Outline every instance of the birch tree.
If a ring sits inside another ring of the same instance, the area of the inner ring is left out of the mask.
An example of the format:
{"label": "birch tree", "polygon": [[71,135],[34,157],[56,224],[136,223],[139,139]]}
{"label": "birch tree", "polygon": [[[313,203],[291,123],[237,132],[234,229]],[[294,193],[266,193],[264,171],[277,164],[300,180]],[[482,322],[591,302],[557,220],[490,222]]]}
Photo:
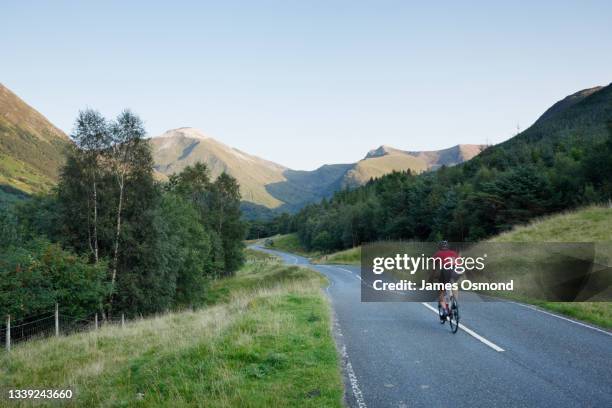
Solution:
{"label": "birch tree", "polygon": [[[115,219],[115,230],[113,248],[113,254],[111,278],[111,287],[114,291],[117,274],[121,237],[122,219],[126,185],[126,179],[133,173],[137,172],[142,165],[146,166],[150,169],[151,165],[150,160],[150,153],[145,145],[144,138],[146,134],[143,124],[139,117],[135,115],[129,110],[125,110],[118,117],[116,121],[110,127],[111,131],[112,145],[109,151],[109,165],[116,183],[117,189],[117,203]],[[143,156],[143,148],[145,151]]]}
{"label": "birch tree", "polygon": [[111,141],[108,124],[102,115],[94,110],[88,109],[79,112],[75,125],[75,129],[72,137],[76,145],[76,149],[73,153],[75,163],[81,168],[82,172],[85,176],[84,182],[88,184],[89,193],[87,200],[88,245],[93,256],[95,263],[99,262],[98,213],[98,185],[101,178],[101,166],[105,152],[107,151]]}

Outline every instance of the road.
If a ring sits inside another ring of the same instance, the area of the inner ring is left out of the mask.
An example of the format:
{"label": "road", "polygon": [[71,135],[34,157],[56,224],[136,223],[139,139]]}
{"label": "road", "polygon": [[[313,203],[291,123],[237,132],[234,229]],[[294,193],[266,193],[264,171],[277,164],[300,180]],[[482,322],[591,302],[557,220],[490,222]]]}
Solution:
{"label": "road", "polygon": [[326,290],[333,306],[336,339],[343,358],[347,405],[354,407],[612,407],[612,333],[521,304],[510,302],[461,302],[461,322],[471,333],[461,327],[456,335],[451,334],[447,324],[441,325],[433,304],[411,302],[361,303],[360,298],[361,283],[359,267],[344,265],[312,265],[307,258],[257,247],[256,249],[279,255],[286,263],[309,267],[327,276],[331,284]]}

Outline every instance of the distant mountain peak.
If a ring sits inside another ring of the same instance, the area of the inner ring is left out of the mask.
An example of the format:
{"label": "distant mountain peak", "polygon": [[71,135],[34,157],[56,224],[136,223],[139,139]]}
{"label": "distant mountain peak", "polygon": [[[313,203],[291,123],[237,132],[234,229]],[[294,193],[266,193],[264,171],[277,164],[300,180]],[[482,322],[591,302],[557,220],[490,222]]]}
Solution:
{"label": "distant mountain peak", "polygon": [[182,128],[171,129],[163,133],[161,136],[157,136],[162,138],[167,137],[171,137],[182,136],[187,138],[207,140],[212,138],[199,129],[191,127],[180,127]]}
{"label": "distant mountain peak", "polygon": [[370,150],[366,155],[364,159],[379,157],[395,153],[401,153],[402,151],[400,150],[387,145],[382,145],[378,147],[378,148]]}

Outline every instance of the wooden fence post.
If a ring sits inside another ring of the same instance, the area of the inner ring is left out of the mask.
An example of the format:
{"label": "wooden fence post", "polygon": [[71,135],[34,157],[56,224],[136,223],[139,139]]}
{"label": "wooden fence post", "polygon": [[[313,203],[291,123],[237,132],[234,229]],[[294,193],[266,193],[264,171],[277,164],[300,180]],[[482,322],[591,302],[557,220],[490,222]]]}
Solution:
{"label": "wooden fence post", "polygon": [[55,333],[56,337],[59,337],[59,310],[58,303],[56,303],[55,306]]}
{"label": "wooden fence post", "polygon": [[99,329],[98,328],[98,315],[96,312],[95,317],[95,330]]}
{"label": "wooden fence post", "polygon": [[10,352],[11,343],[11,325],[10,327],[11,321],[10,315],[11,314],[7,315],[6,335],[6,348],[7,352]]}
{"label": "wooden fence post", "polygon": [[121,318],[121,327],[124,328],[125,323],[124,314],[125,313],[122,313]]}

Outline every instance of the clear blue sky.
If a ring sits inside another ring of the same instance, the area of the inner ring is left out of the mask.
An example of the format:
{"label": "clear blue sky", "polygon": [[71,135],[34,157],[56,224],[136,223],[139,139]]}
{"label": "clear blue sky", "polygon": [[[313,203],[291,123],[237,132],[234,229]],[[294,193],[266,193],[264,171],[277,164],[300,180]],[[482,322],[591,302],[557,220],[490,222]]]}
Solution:
{"label": "clear blue sky", "polygon": [[144,119],[150,135],[155,136],[170,128],[193,126],[230,145],[296,169],[311,169],[325,163],[358,161],[369,150],[383,144],[409,150],[438,149],[461,143],[501,142],[514,134],[517,124],[525,129],[552,103],[575,91],[612,82],[612,1],[582,1],[518,2],[502,5],[497,2],[278,1],[152,2],[121,2],[3,1],[0,5],[0,81],[49,118],[56,125],[69,133],[78,110],[90,106],[114,117],[123,107],[130,107]]}

